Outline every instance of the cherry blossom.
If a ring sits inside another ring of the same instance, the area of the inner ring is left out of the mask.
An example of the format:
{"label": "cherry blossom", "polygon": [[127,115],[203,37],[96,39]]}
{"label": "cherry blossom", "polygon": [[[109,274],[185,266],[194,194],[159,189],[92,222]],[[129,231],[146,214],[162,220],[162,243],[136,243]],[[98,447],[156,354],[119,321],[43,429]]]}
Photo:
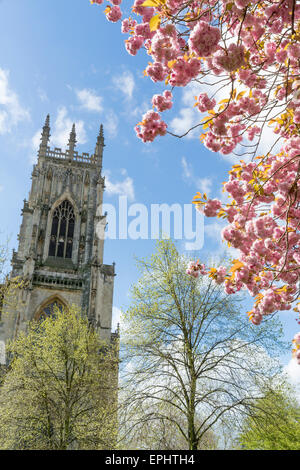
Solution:
{"label": "cherry blossom", "polygon": [[160,115],[156,112],[150,110],[144,114],[142,122],[137,125],[135,129],[138,136],[145,142],[150,142],[154,140],[157,135],[165,135],[166,133],[167,126],[165,122],[161,120]]}
{"label": "cherry blossom", "polygon": [[172,94],[169,90],[165,90],[162,95],[154,95],[152,99],[152,102],[153,106],[157,108],[159,112],[161,112],[171,108],[172,106]]}
{"label": "cherry blossom", "polygon": [[[294,0],[195,0],[188,2],[181,0],[135,0],[132,7],[133,17],[122,19],[122,33],[130,35],[125,40],[126,51],[133,56],[143,49],[147,56],[144,75],[153,81],[165,84],[165,91],[153,97],[152,104],[160,113],[170,109],[173,101],[173,88],[186,86],[195,80],[204,87],[208,78],[214,83],[209,94],[206,86],[196,98],[195,106],[204,116],[199,115],[198,127],[201,142],[210,150],[224,155],[233,154],[238,155],[237,164],[233,166],[223,188],[231,201],[225,204],[197,193],[193,203],[208,217],[217,217],[228,221],[222,232],[222,239],[239,252],[231,267],[206,268],[199,261],[190,264],[186,270],[191,276],[210,275],[229,295],[244,289],[254,298],[253,308],[248,314],[251,322],[257,326],[266,315],[293,308],[299,315],[300,252],[300,4]],[[149,110],[135,128],[138,137],[146,143],[168,133],[167,124],[155,110]],[[281,146],[279,151],[273,152],[272,144],[264,156],[256,153],[264,131],[268,126]],[[105,9],[106,18],[113,23],[121,19],[120,0],[111,0],[112,6]],[[300,364],[299,333],[294,338],[295,356]],[[218,101],[218,91],[223,91],[224,98]],[[103,0],[90,0],[100,6]]]}

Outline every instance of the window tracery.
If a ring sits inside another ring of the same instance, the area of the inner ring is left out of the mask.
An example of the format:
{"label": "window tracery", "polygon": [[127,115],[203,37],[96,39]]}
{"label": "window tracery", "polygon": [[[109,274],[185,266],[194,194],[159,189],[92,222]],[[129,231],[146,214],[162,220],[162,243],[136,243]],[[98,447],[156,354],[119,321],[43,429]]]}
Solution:
{"label": "window tracery", "polygon": [[64,200],[55,210],[53,214],[49,248],[49,256],[64,258],[72,258],[73,238],[74,234],[75,218],[73,206],[71,204],[68,200]]}
{"label": "window tracery", "polygon": [[35,317],[37,321],[44,320],[48,317],[55,315],[58,311],[62,312],[63,308],[65,308],[64,304],[63,304],[60,300],[51,298],[53,299],[48,302],[49,303],[44,304]]}

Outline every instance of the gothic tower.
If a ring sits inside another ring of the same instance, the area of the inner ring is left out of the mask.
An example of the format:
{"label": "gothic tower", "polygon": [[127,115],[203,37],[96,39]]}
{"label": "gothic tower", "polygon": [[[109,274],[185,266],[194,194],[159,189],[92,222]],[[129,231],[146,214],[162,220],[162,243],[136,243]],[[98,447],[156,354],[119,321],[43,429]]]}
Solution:
{"label": "gothic tower", "polygon": [[48,114],[42,131],[37,163],[33,167],[31,189],[28,200],[24,200],[18,250],[13,252],[11,277],[26,280],[25,287],[17,291],[16,307],[0,324],[0,340],[5,342],[26,328],[28,321],[50,314],[54,304],[65,306],[77,304],[88,317],[90,322],[98,329],[101,338],[108,341],[115,335],[111,333],[114,275],[114,265],[103,265],[104,232],[106,224],[105,215],[102,215],[102,203],[104,187],[104,178],[101,174],[104,143],[103,129],[101,125],[94,152],[91,156],[87,153],[80,154],[75,150],[76,142],[75,124],[72,128],[66,151],[57,148],[51,149],[49,145],[50,133],[50,120]]}

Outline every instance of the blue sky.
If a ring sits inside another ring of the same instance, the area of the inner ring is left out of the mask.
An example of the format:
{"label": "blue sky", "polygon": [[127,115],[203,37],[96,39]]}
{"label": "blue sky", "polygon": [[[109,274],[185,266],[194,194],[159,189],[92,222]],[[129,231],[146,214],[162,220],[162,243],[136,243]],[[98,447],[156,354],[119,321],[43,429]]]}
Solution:
{"label": "blue sky", "polygon": [[[88,0],[14,0],[1,0],[0,5],[0,41],[1,45],[0,70],[0,209],[2,217],[0,241],[10,237],[10,248],[17,247],[17,236],[21,219],[20,214],[24,198],[28,197],[31,182],[30,177],[42,126],[47,113],[51,113],[51,145],[64,148],[73,122],[76,123],[78,145],[76,150],[93,153],[100,123],[104,124],[105,146],[103,166],[106,177],[106,190],[104,202],[118,206],[118,196],[127,196],[129,204],[143,204],[150,209],[150,204],[189,204],[196,191],[207,191],[211,197],[221,197],[221,186],[232,163],[232,158],[211,153],[204,148],[196,134],[181,140],[170,136],[157,139],[153,144],[145,145],[135,137],[134,127],[145,111],[151,108],[151,98],[154,93],[159,93],[165,88],[142,76],[150,58],[141,51],[136,57],[129,56],[124,47],[125,36],[120,31],[120,23],[114,24],[108,22],[103,13],[103,8],[91,5]],[[106,240],[104,262],[109,264],[115,261],[117,273],[114,298],[115,312],[129,304],[128,290],[138,277],[134,256],[141,257],[151,254],[156,243],[152,240]],[[165,114],[170,130],[180,132],[187,130],[201,116],[191,109],[195,89],[175,89],[176,106]],[[213,219],[205,220],[203,248],[196,255],[201,259],[218,254],[224,249],[219,237],[221,224]],[[295,315],[284,313],[282,317],[287,338],[291,339],[297,330]],[[184,250],[186,240],[178,241],[178,248]],[[123,10],[129,10],[131,2],[125,0]],[[283,359],[286,364],[290,358],[287,354]]]}

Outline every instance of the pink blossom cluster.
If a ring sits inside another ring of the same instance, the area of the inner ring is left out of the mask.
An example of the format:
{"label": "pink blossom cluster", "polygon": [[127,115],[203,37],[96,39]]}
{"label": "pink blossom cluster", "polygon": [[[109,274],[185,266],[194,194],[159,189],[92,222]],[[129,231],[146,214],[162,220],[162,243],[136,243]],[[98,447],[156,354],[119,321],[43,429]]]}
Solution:
{"label": "pink blossom cluster", "polygon": [[188,266],[186,272],[189,275],[196,278],[200,276],[198,275],[205,275],[207,274],[206,269],[204,264],[199,263],[199,261],[196,262],[192,261],[188,264]]}
{"label": "pink blossom cluster", "polygon": [[[245,288],[256,299],[249,317],[254,324],[259,324],[264,316],[279,310],[289,310],[299,294],[300,266],[300,50],[299,36],[300,24],[300,4],[294,0],[237,0],[233,3],[226,0],[184,2],[180,0],[167,0],[148,7],[144,5],[144,0],[135,0],[132,10],[136,17],[122,20],[122,31],[130,36],[124,43],[129,54],[134,55],[143,47],[152,60],[144,72],[153,82],[164,82],[172,87],[186,86],[195,79],[205,84],[208,76],[220,81],[220,90],[229,90],[219,104],[204,92],[199,95],[196,105],[201,112],[209,112],[203,127],[206,131],[200,138],[209,150],[227,155],[243,147],[252,157],[251,163],[241,162],[233,167],[223,188],[232,201],[222,206],[220,201],[211,199],[203,202],[201,211],[208,217],[221,216],[227,218],[228,224],[222,232],[222,238],[239,251],[239,258],[228,274],[224,269],[208,271],[197,262],[187,268],[192,276],[210,273],[217,283],[222,283],[228,295]],[[137,134],[144,142],[153,141],[155,137],[167,133],[167,125],[155,111],[148,111],[136,129]],[[255,153],[262,131],[268,124],[283,143],[281,152],[258,157]],[[108,20],[115,22],[121,19],[120,0],[111,0],[112,6],[105,9]],[[170,108],[172,101],[164,94],[154,96],[152,103],[160,112]],[[102,0],[92,0],[92,3],[102,4]],[[297,351],[300,364],[300,347]]]}
{"label": "pink blossom cluster", "polygon": [[221,204],[222,205],[220,201],[216,199],[208,199],[205,205],[197,205],[196,207],[199,211],[204,213],[207,217],[215,217],[221,208]]}
{"label": "pink blossom cluster", "polygon": [[150,142],[154,140],[157,135],[162,136],[166,134],[167,124],[161,120],[160,115],[152,110],[149,110],[143,117],[142,122],[138,124],[135,128],[138,137],[142,139],[143,142]]}
{"label": "pink blossom cluster", "polygon": [[186,61],[183,57],[179,57],[176,62],[172,67],[169,79],[170,86],[186,86],[192,79],[197,77],[201,69],[201,65],[200,61],[195,58],[190,58]]}
{"label": "pink blossom cluster", "polygon": [[294,341],[297,346],[300,346],[300,333],[297,333],[294,337],[293,341]]}
{"label": "pink blossom cluster", "polygon": [[159,28],[153,36],[151,43],[151,54],[154,60],[163,64],[163,65],[167,65],[168,62],[177,58],[181,54],[180,47],[180,42],[177,36],[176,28],[171,25],[167,25],[169,26]]}
{"label": "pink blossom cluster", "polygon": [[137,23],[137,21],[131,18],[127,18],[122,21],[121,33],[129,33],[132,31],[134,31],[134,29]]}
{"label": "pink blossom cluster", "polygon": [[252,127],[248,127],[247,132],[247,136],[249,141],[252,141],[255,137],[255,136],[260,134],[260,128],[258,126],[254,126]]}
{"label": "pink blossom cluster", "polygon": [[300,366],[300,332],[299,332],[294,336],[293,343],[295,344],[296,348],[294,352],[295,352],[295,357],[297,361],[297,362]]}
{"label": "pink blossom cluster", "polygon": [[241,97],[238,102],[233,101],[226,106],[226,110],[213,116],[209,116],[208,120],[209,130],[205,136],[204,143],[207,148],[215,152],[220,152],[224,154],[229,154],[242,142],[245,130],[251,141],[255,137],[253,136],[259,135],[261,130],[260,127],[250,125],[248,128],[242,121],[246,118],[260,113],[266,103],[267,99],[267,95],[259,90],[254,90],[251,97],[247,96]]}
{"label": "pink blossom cluster", "polygon": [[226,51],[220,48],[213,56],[213,63],[218,69],[223,70],[230,72],[240,68],[244,64],[245,60],[245,51],[243,45],[238,45],[231,43]]}
{"label": "pink blossom cluster", "polygon": [[172,95],[171,91],[167,90],[165,90],[162,95],[154,95],[152,99],[152,103],[154,107],[156,107],[159,112],[162,112],[166,110],[171,109],[172,105]]}
{"label": "pink blossom cluster", "polygon": [[[290,40],[290,24],[292,15],[296,24],[300,16],[300,7],[291,0],[269,0],[260,7],[260,0],[250,3],[245,0],[239,0],[228,8],[228,0],[209,2],[209,6],[198,0],[183,7],[182,0],[166,0],[166,6],[169,20],[164,20],[153,28],[150,24],[155,15],[163,14],[161,5],[148,7],[144,5],[144,0],[135,0],[132,11],[141,19],[141,23],[131,18],[124,19],[122,23],[122,31],[131,35],[125,42],[125,46],[130,55],[135,55],[144,46],[153,61],[146,69],[146,74],[155,82],[164,80],[172,86],[185,86],[202,73],[207,73],[207,67],[214,75],[227,74],[231,80],[238,81],[250,89],[252,96],[246,96],[238,100],[231,99],[229,105],[210,118],[210,128],[204,140],[205,145],[212,151],[230,154],[247,138],[252,141],[260,135],[261,127],[252,123],[265,110],[270,95],[267,89],[263,94],[261,91],[269,88],[263,73],[269,67],[275,67],[275,73],[283,77],[281,81],[283,85],[276,90],[276,97],[282,101],[292,94],[291,77],[299,75],[299,45],[296,39]],[[236,43],[230,41],[227,45],[227,38],[222,36],[222,27],[217,26],[221,10],[225,29],[238,39]],[[300,120],[299,104],[290,100],[290,108],[294,113],[294,119],[297,124]],[[278,126],[274,129],[284,137],[296,129],[292,126],[288,126],[288,131],[282,126]],[[121,14],[113,7],[107,14],[108,19],[116,22]],[[185,21],[190,33],[182,33],[180,21]],[[111,0],[114,6],[118,6],[121,0]],[[205,108],[199,102],[199,108]],[[285,66],[289,59],[289,67]],[[288,79],[284,78],[288,73]]]}
{"label": "pink blossom cluster", "polygon": [[214,275],[215,282],[218,284],[222,284],[225,280],[226,274],[227,274],[227,270],[226,267],[222,266],[219,266],[216,271]]}
{"label": "pink blossom cluster", "polygon": [[210,100],[207,94],[205,93],[200,93],[197,100],[197,106],[200,112],[204,112],[213,109],[216,104],[216,100],[214,99]]}
{"label": "pink blossom cluster", "polygon": [[131,36],[127,41],[126,39],[125,45],[126,49],[130,55],[136,55],[138,51],[142,46],[144,41],[144,38],[141,36]]}
{"label": "pink blossom cluster", "polygon": [[106,18],[111,22],[116,22],[120,20],[122,16],[122,13],[120,8],[117,3],[113,5],[115,6],[111,7],[109,5],[106,9]]}
{"label": "pink blossom cluster", "polygon": [[144,0],[135,0],[133,5],[132,8],[133,12],[134,12],[138,15],[142,16],[143,22],[149,21],[152,17],[154,13],[155,9],[151,7],[147,7],[143,6]]}
{"label": "pink blossom cluster", "polygon": [[218,27],[211,26],[208,22],[199,20],[193,29],[190,34],[188,42],[189,47],[191,51],[196,53],[200,57],[208,57],[212,55],[217,49],[219,42],[221,38],[221,33]]}
{"label": "pink blossom cluster", "polygon": [[[291,309],[292,304],[299,293],[300,269],[300,180],[299,176],[300,158],[300,137],[288,140],[281,151],[277,156],[271,155],[258,162],[243,163],[237,165],[230,173],[229,181],[224,184],[224,189],[234,202],[221,209],[221,201],[214,200],[202,201],[201,207],[206,216],[216,216],[222,210],[229,223],[222,231],[222,238],[240,252],[238,264],[232,275],[226,275],[223,280],[225,290],[229,295],[245,288],[253,296],[258,297],[250,316],[251,321],[255,324],[259,324],[264,316],[279,311]],[[266,203],[273,204],[267,213],[263,213],[263,208]]]}
{"label": "pink blossom cluster", "polygon": [[147,75],[151,78],[153,82],[162,81],[165,79],[167,72],[168,69],[159,62],[154,62],[154,64],[149,64],[145,71]]}

